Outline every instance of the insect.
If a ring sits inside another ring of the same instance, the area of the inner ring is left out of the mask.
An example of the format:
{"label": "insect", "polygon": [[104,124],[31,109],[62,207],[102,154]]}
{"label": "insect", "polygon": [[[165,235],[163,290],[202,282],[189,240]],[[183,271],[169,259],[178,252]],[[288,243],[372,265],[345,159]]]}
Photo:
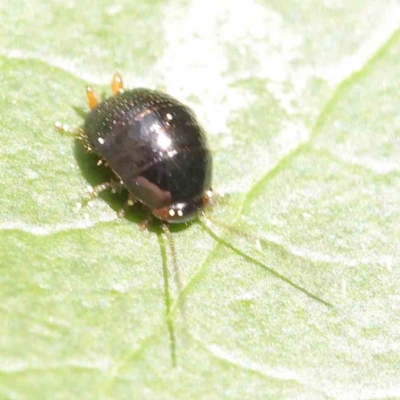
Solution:
{"label": "insect", "polygon": [[[167,94],[146,89],[124,90],[122,78],[118,72],[113,77],[111,87],[113,96],[101,102],[93,89],[87,86],[87,99],[91,110],[87,115],[83,127],[71,133],[81,140],[86,149],[97,154],[100,158],[99,162],[108,165],[114,173],[115,179],[93,187],[90,196],[95,197],[104,190],[109,189],[116,191],[121,188],[126,188],[129,194],[127,206],[140,202],[147,206],[153,216],[162,221],[163,230],[170,244],[178,292],[182,292],[173,241],[166,223],[183,223],[193,220],[207,205],[212,203],[213,192],[211,188],[212,174],[212,157],[207,142],[205,133],[189,108]],[[175,335],[171,316],[171,305],[165,242],[159,234],[163,268],[166,311],[166,321],[169,332],[172,364],[176,367],[176,352]],[[329,306],[331,305],[314,295],[267,266],[238,249],[228,241],[221,239],[205,224],[204,229],[214,238],[249,262],[256,264],[309,297]],[[63,132],[70,130],[57,122],[56,127]],[[147,227],[147,223],[141,224],[142,228]]]}
{"label": "insect", "polygon": [[[111,86],[113,96],[101,102],[98,96],[92,88],[87,87],[87,99],[91,111],[87,114],[83,128],[71,132],[66,126],[56,122],[56,128],[61,131],[69,132],[82,141],[85,148],[99,156],[99,162],[109,166],[114,173],[115,179],[91,188],[91,198],[108,189],[116,191],[122,188],[127,189],[129,196],[126,207],[138,202],[148,207],[152,216],[162,221],[163,231],[169,236],[174,260],[176,259],[172,238],[169,233],[166,223],[185,223],[194,219],[209,204],[213,204],[212,177],[212,158],[204,131],[189,108],[167,94],[146,89],[124,90],[122,78],[119,73],[114,73]],[[261,266],[275,276],[311,298],[329,306],[330,304],[314,295],[274,270],[264,265],[217,236],[212,230],[202,223],[210,235],[247,260]],[[147,228],[148,219],[140,227]],[[123,217],[125,208],[118,214]]]}
{"label": "insect", "polygon": [[[153,216],[166,223],[185,223],[193,220],[206,205],[211,203],[213,194],[211,187],[212,175],[212,157],[204,131],[198,123],[194,114],[189,108],[165,93],[142,88],[129,90],[124,90],[122,76],[118,72],[113,75],[111,86],[113,96],[101,102],[92,87],[86,87],[88,103],[91,110],[86,117],[83,128],[71,133],[81,140],[88,151],[96,153],[100,159],[99,163],[103,163],[111,168],[116,178],[91,188],[91,198],[95,197],[104,190],[110,189],[114,191],[124,188],[130,193],[126,207],[118,215],[123,216],[127,207],[139,202],[147,206]],[[56,129],[63,131],[69,131],[62,125],[56,122]],[[141,227],[148,226],[146,222]]]}

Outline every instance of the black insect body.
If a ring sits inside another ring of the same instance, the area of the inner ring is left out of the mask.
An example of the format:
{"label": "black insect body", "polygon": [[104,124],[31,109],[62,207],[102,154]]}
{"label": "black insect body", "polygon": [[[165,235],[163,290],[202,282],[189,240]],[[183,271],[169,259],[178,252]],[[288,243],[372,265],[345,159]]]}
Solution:
{"label": "black insect body", "polygon": [[114,96],[100,103],[93,89],[87,88],[88,99],[91,110],[86,118],[83,130],[79,134],[86,148],[98,154],[102,160],[108,164],[118,178],[118,182],[111,182],[93,188],[94,196],[106,188],[126,187],[130,195],[131,202],[138,201],[149,207],[153,215],[164,221],[174,223],[191,221],[203,207],[211,201],[212,157],[207,144],[205,133],[198,123],[192,111],[187,107],[168,95],[160,92],[144,89],[123,90],[121,77],[117,73],[113,78],[112,88]]}

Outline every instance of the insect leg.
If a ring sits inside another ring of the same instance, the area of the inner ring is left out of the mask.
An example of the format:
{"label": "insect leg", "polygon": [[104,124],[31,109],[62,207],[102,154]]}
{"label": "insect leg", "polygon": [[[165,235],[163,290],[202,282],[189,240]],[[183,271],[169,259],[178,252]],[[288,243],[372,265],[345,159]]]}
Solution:
{"label": "insect leg", "polygon": [[138,200],[134,199],[130,194],[129,197],[125,204],[124,204],[123,208],[120,209],[117,214],[119,218],[121,218],[125,217],[127,211],[129,207],[133,206],[137,201]]}
{"label": "insect leg", "polygon": [[153,214],[149,213],[149,215],[139,224],[139,228],[143,231],[148,231],[148,227],[150,223],[153,219]]}
{"label": "insect leg", "polygon": [[114,194],[118,189],[119,189],[123,187],[123,183],[116,181],[108,181],[110,182],[105,182],[101,184],[97,185],[93,187],[89,186],[88,190],[92,199],[96,197],[102,192],[106,190],[111,189]]}
{"label": "insect leg", "polygon": [[64,134],[72,137],[77,138],[81,137],[83,132],[81,128],[71,129],[67,124],[63,124],[59,122],[56,122],[55,125],[54,124],[56,130],[62,134]]}
{"label": "insect leg", "polygon": [[97,185],[93,187],[92,186],[88,186],[89,198],[82,200],[82,204],[81,205],[82,207],[88,204],[91,200],[95,199],[98,195],[106,190],[111,189],[112,192],[115,193],[124,186],[123,185],[122,183],[117,181],[111,181],[109,182],[105,182],[101,184]]}

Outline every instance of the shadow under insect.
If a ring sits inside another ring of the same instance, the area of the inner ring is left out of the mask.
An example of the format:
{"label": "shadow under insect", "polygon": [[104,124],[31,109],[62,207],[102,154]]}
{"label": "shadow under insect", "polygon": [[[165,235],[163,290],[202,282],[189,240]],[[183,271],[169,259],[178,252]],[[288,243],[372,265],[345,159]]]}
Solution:
{"label": "shadow under insect", "polygon": [[[103,183],[116,179],[115,175],[111,169],[103,164],[99,164],[100,157],[94,153],[87,152],[80,140],[76,139],[74,142],[74,155],[83,176],[90,186],[94,187]],[[98,198],[103,200],[117,213],[122,209],[124,209],[128,199],[128,191],[124,187],[115,192],[109,190],[105,190],[98,195]],[[149,217],[149,211],[145,206],[138,202],[131,207],[127,208],[124,217],[130,221],[135,223],[139,223]],[[87,193],[83,193],[82,196],[83,200],[90,200],[90,195]],[[156,227],[160,224],[153,224],[149,228]],[[97,201],[94,199],[90,201]]]}

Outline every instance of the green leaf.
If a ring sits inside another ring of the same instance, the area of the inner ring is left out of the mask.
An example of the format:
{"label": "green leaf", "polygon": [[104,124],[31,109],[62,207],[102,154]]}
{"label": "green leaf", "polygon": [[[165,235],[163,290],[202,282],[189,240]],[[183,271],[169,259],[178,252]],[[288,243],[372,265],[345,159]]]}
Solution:
{"label": "green leaf", "polygon": [[[400,325],[400,140],[399,95],[400,71],[400,8],[396,0],[344,2],[293,1],[208,1],[62,2],[38,2],[0,4],[1,47],[0,194],[0,397],[10,399],[222,399],[399,399]],[[140,210],[123,220],[115,216],[122,201],[110,194],[79,211],[75,205],[85,196],[87,186],[105,178],[72,140],[54,131],[56,121],[79,127],[85,105],[84,86],[90,82],[106,95],[114,69],[121,69],[127,86],[160,87],[191,106],[206,128],[214,155],[214,189],[230,195],[213,209],[211,218],[172,232],[179,272],[175,269],[169,241],[157,233],[139,231]]]}

